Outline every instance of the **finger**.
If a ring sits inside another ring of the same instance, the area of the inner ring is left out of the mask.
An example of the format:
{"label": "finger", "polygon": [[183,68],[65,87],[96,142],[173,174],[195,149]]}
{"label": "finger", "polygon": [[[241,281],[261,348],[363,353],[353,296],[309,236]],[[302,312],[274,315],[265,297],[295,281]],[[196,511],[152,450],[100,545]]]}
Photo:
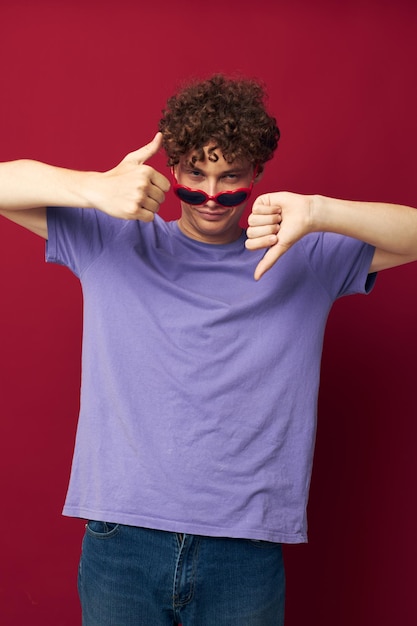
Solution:
{"label": "finger", "polygon": [[160,149],[162,145],[162,133],[157,132],[152,141],[147,144],[139,149],[135,151],[128,154],[124,159],[133,160],[139,164],[141,164],[145,162],[157,153]]}
{"label": "finger", "polygon": [[281,210],[281,206],[277,201],[273,202],[272,198],[272,194],[265,194],[258,197],[255,201],[252,208],[252,213],[257,214],[261,214],[268,215],[282,211]]}
{"label": "finger", "polygon": [[146,208],[143,208],[139,209],[136,216],[134,218],[144,222],[150,222],[154,220],[155,216],[155,212],[146,209]]}
{"label": "finger", "polygon": [[282,220],[282,215],[280,209],[279,212],[271,214],[257,214],[251,213],[248,217],[248,223],[250,227],[254,227],[280,223]]}
{"label": "finger", "polygon": [[277,261],[286,251],[288,248],[279,244],[279,242],[269,249],[261,260],[258,264],[255,270],[254,276],[255,280],[259,280]]}
{"label": "finger", "polygon": [[266,248],[270,248],[277,243],[277,234],[268,234],[263,236],[252,239],[246,239],[245,246],[248,250],[252,250],[252,251]]}
{"label": "finger", "polygon": [[161,203],[163,202],[164,198],[161,200],[156,200],[149,196],[145,197],[145,199],[144,197],[139,205],[139,210],[145,210],[149,212],[154,214],[158,212]]}
{"label": "finger", "polygon": [[[260,226],[252,227],[248,227],[247,232],[247,238],[251,240],[258,240],[259,238],[263,238],[270,235],[275,235],[279,232],[280,228],[280,224],[273,224],[271,225]],[[276,243],[276,239],[275,241],[272,243]]]}
{"label": "finger", "polygon": [[156,170],[153,170],[150,180],[153,186],[161,190],[165,193],[169,191],[171,184],[170,186],[170,181],[162,174]]}
{"label": "finger", "polygon": [[255,239],[258,237],[263,237],[266,235],[272,235],[276,234],[279,230],[281,225],[279,220],[271,224],[269,220],[264,224],[257,224],[253,226],[247,226],[246,233],[249,239]]}
{"label": "finger", "polygon": [[142,168],[147,168],[141,172],[141,181],[138,185],[138,190],[142,198],[151,198],[160,204],[165,200],[165,193],[170,189],[170,183],[164,176],[148,166],[139,166]]}

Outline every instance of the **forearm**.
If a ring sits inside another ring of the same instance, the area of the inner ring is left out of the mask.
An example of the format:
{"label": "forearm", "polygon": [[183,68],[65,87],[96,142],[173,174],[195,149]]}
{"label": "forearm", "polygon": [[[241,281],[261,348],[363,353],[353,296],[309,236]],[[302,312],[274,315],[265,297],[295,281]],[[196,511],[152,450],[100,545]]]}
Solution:
{"label": "forearm", "polygon": [[353,237],[371,244],[377,248],[397,255],[417,256],[417,210],[411,207],[385,203],[348,201],[319,196],[312,196],[311,201],[311,209],[312,231],[330,231]]}
{"label": "forearm", "polygon": [[75,171],[48,165],[37,161],[27,160],[18,160],[0,164],[0,210],[11,211],[52,205],[65,206],[74,206],[88,208],[92,206],[90,198],[91,192],[91,182],[96,173]]}
{"label": "forearm", "polygon": [[23,160],[0,164],[0,213],[4,212],[9,217],[18,210],[30,209],[49,206],[64,206],[84,208],[88,209],[93,207],[113,217],[132,220],[152,221],[170,186],[169,180],[144,162],[157,153],[161,146],[162,137],[161,133],[157,133],[152,141],[141,148],[128,154],[117,166],[105,172],[86,172],[66,169],[44,164],[37,161]]}

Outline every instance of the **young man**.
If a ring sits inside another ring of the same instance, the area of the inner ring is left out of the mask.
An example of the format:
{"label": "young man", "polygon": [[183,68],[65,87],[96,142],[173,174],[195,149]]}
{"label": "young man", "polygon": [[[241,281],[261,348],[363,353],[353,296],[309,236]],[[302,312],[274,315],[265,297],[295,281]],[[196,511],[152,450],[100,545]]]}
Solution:
{"label": "young man", "polygon": [[[84,297],[84,329],[81,407],[71,478],[64,513],[88,519],[79,572],[79,584],[84,626],[171,626],[182,622],[183,626],[281,626],[284,622],[284,573],[281,544],[306,541],[306,511],[314,441],[321,348],[326,320],[333,302],[342,295],[370,291],[375,271],[417,259],[417,212],[409,207],[358,203],[280,193],[262,195],[254,204],[247,236],[240,226],[241,215],[267,160],[273,155],[280,134],[274,119],[266,112],[261,88],[254,82],[216,76],[188,87],[168,101],[156,138],[106,173],[68,171],[28,160],[2,164],[0,168],[0,205],[2,214],[47,239],[47,260],[67,265],[82,281]],[[181,206],[180,220],[166,223],[156,214],[170,186],[169,179],[145,164],[164,142]]]}

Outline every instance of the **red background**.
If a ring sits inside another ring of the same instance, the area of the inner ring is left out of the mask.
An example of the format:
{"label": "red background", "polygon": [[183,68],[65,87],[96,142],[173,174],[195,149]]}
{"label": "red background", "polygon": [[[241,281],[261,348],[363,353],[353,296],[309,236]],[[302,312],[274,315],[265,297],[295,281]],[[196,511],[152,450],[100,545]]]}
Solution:
{"label": "red background", "polygon": [[[165,100],[185,78],[218,72],[239,72],[264,79],[269,89],[271,107],[283,132],[276,158],[269,165],[258,192],[281,189],[358,199],[391,201],[417,206],[416,184],[417,106],[416,67],[417,4],[411,0],[334,2],[319,1],[239,0],[132,2],[3,0],[0,10],[1,93],[0,104],[0,160],[28,157],[79,169],[105,169],[152,138]],[[337,303],[329,319],[323,361],[318,438],[309,509],[310,544],[285,548],[288,583],[287,626],[342,626],[410,626],[417,623],[415,563],[417,559],[415,476],[417,472],[415,371],[417,294],[415,288],[416,264],[381,273],[372,297],[350,297]],[[76,427],[80,371],[81,299],[78,283],[66,269],[44,265],[44,242],[2,219],[0,226],[1,345],[0,352],[1,417],[0,458],[1,517],[0,548],[0,623],[7,625],[77,626],[80,622],[75,576],[84,522],[61,517]],[[161,211],[167,218],[176,217],[177,203],[171,195]],[[164,159],[159,156],[152,163],[165,172]]]}

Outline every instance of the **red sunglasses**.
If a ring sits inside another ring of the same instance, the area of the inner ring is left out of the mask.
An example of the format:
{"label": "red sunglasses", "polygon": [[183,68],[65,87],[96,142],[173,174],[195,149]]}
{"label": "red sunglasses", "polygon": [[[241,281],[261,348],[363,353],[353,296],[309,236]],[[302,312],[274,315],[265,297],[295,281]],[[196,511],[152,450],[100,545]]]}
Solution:
{"label": "red sunglasses", "polygon": [[[179,199],[188,204],[197,206],[202,205],[211,200],[224,207],[232,207],[240,205],[248,199],[252,191],[255,179],[258,171],[257,165],[254,169],[253,177],[250,186],[246,188],[239,188],[235,190],[227,191],[222,191],[212,196],[209,195],[202,190],[194,189],[188,187],[177,183],[173,185],[172,189]],[[172,170],[173,175],[176,181],[174,170]]]}

